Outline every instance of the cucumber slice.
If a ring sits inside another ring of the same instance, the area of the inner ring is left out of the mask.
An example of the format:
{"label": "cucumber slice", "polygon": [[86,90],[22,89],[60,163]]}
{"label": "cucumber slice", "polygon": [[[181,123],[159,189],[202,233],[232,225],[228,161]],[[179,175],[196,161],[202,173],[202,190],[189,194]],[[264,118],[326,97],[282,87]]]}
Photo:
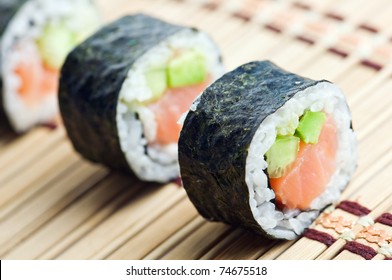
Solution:
{"label": "cucumber slice", "polygon": [[164,69],[152,69],[145,73],[145,75],[146,79],[148,87],[149,87],[152,93],[152,97],[151,100],[156,100],[160,98],[164,93],[167,87],[167,81],[166,70]]}
{"label": "cucumber slice", "polygon": [[68,29],[65,24],[58,24],[48,23],[44,28],[43,32],[41,36],[37,41],[37,45],[41,56],[45,64],[49,67],[56,70],[60,69],[65,59],[68,54],[76,44],[76,38],[75,34]]}
{"label": "cucumber slice", "polygon": [[169,62],[167,73],[168,79],[168,85],[173,88],[193,85],[198,84],[202,82],[206,79],[207,73],[206,65],[204,57],[199,53],[193,50],[189,50],[181,53],[176,57]]}
{"label": "cucumber slice", "polygon": [[268,166],[267,170],[270,178],[278,178],[283,176],[286,172],[288,167],[296,160],[299,149],[300,138],[293,136],[280,136],[278,135],[274,143],[265,155]]}
{"label": "cucumber slice", "polygon": [[304,115],[301,118],[298,126],[296,130],[296,134],[301,140],[307,144],[309,143],[312,144],[317,144],[321,131],[322,128],[327,118],[326,114],[323,112],[316,112],[306,111]]}

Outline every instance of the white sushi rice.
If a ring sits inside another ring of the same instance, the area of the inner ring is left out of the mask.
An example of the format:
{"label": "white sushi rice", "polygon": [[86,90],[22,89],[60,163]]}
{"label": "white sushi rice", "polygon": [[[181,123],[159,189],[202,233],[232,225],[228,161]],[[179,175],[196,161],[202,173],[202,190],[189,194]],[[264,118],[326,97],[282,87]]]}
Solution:
{"label": "white sushi rice", "polygon": [[[323,208],[339,199],[340,194],[349,181],[355,170],[357,157],[357,141],[354,133],[350,127],[351,117],[344,96],[338,87],[328,82],[322,82],[314,86],[306,89],[298,93],[276,112],[265,119],[255,133],[249,148],[246,164],[246,182],[250,194],[249,201],[254,218],[265,232],[278,238],[287,239],[293,239],[300,235],[312,222]],[[282,127],[297,126],[299,117],[308,109],[315,111],[324,111],[334,119],[337,127],[338,147],[336,155],[336,170],[323,193],[313,201],[308,211],[292,210],[279,210],[274,203],[275,194],[268,186],[268,178],[264,171],[268,165],[263,157],[275,141],[277,133],[282,133]]]}
{"label": "white sushi rice", "polygon": [[[46,23],[50,21],[56,22],[65,18],[73,18],[69,23],[69,28],[76,31],[85,30],[88,24],[96,24],[100,21],[98,12],[90,0],[30,0],[25,3],[17,12],[11,20],[1,38],[0,61],[0,73],[3,80],[3,101],[6,113],[12,125],[16,132],[23,132],[35,125],[41,123],[49,123],[54,121],[58,112],[57,93],[50,94],[35,104],[27,104],[19,94],[18,90],[21,84],[21,80],[14,72],[17,65],[21,62],[30,60],[31,50],[36,51],[37,46],[35,42],[40,36]],[[20,43],[22,44],[20,49],[14,48]]]}
{"label": "white sushi rice", "polygon": [[154,112],[147,107],[142,105],[144,101],[148,100],[152,97],[152,93],[147,84],[145,74],[149,69],[159,66],[166,65],[173,56],[176,49],[194,49],[204,56],[208,71],[214,80],[223,75],[223,68],[220,58],[220,53],[218,48],[206,34],[192,29],[184,29],[168,38],[152,48],[139,58],[133,65],[129,72],[120,92],[119,101],[117,108],[117,127],[121,148],[125,155],[130,167],[139,178],[149,181],[164,182],[179,176],[179,171],[177,149],[177,143],[166,145],[151,144],[156,138],[157,125]]}

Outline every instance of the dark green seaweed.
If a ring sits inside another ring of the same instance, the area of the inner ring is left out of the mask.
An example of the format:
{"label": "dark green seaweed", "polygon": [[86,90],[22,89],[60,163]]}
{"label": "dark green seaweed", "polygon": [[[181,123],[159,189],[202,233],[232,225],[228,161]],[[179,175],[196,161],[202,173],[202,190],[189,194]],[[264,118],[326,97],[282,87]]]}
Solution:
{"label": "dark green seaweed", "polygon": [[187,194],[201,215],[210,220],[221,221],[234,225],[240,226],[259,234],[266,234],[255,220],[249,205],[249,192],[245,180],[245,170],[248,148],[257,129],[265,118],[281,107],[298,92],[322,82],[309,79],[285,71],[268,61],[258,61],[242,65],[233,71],[226,74],[205,90],[200,99],[200,103],[195,111],[190,111],[186,117],[179,141],[179,158],[182,181]]}
{"label": "dark green seaweed", "polygon": [[60,109],[68,135],[77,151],[92,161],[102,163],[115,169],[132,172],[121,149],[117,131],[116,116],[116,108],[121,87],[130,69],[136,60],[148,50],[167,38],[185,28],[167,23],[157,19],[141,14],[126,16],[113,23],[109,24],[75,49],[68,56],[61,72],[59,96]]}
{"label": "dark green seaweed", "polygon": [[27,0],[0,0],[0,36],[2,36],[8,25],[8,24],[12,18],[23,4],[27,2]]}
{"label": "dark green seaweed", "polygon": [[[28,0],[0,0],[0,42],[3,35],[10,21],[19,9]],[[0,74],[0,125],[7,128],[7,130],[11,130],[11,126],[6,115],[4,110],[3,97],[3,78]],[[1,58],[0,56],[0,66],[1,64]]]}

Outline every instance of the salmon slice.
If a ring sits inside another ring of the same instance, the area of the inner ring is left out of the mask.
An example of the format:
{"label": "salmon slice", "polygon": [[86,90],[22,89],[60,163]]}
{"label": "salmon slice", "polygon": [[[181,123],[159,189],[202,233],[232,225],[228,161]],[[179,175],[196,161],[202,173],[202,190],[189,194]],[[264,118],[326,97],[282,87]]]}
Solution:
{"label": "salmon slice", "polygon": [[[25,44],[23,52],[26,52],[24,57],[28,57],[30,59],[21,61],[15,68],[14,72],[19,78],[21,83],[18,89],[18,93],[23,99],[26,104],[33,106],[40,103],[42,99],[48,95],[56,93],[58,87],[59,71],[57,70],[51,69],[44,65],[37,50],[33,47]],[[17,48],[21,51],[21,46]]]}
{"label": "salmon slice", "polygon": [[165,145],[178,142],[179,137],[182,126],[177,123],[181,117],[189,108],[196,97],[210,84],[211,80],[210,77],[200,84],[191,86],[168,89],[162,97],[156,102],[147,106],[154,112],[157,124],[157,131],[156,144]]}
{"label": "salmon slice", "polygon": [[325,191],[326,186],[329,182],[335,170],[336,166],[337,135],[336,126],[331,117],[329,117],[323,127],[320,134],[319,140],[317,144],[306,144],[301,141],[300,145],[300,149],[296,160],[284,176],[277,178],[270,178],[270,184],[275,193],[277,203],[289,209],[299,209],[304,210],[310,207],[312,201]]}

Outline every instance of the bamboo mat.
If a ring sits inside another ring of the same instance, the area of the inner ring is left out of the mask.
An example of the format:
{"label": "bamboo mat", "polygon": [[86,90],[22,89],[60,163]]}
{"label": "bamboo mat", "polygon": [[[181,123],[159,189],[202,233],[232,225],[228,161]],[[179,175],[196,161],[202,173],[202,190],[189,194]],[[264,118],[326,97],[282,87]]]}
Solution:
{"label": "bamboo mat", "polygon": [[145,12],[175,23],[195,26],[209,33],[222,48],[223,56],[228,70],[251,60],[269,59],[286,69],[311,78],[331,80],[342,88],[352,109],[353,121],[359,140],[360,155],[358,169],[351,183],[341,197],[341,203],[326,210],[312,226],[305,236],[293,241],[272,241],[221,223],[211,223],[202,219],[187,198],[184,190],[174,184],[157,185],[141,182],[90,163],[80,158],[73,150],[62,127],[52,130],[40,127],[20,137],[0,131],[0,259],[389,259],[392,253],[392,140],[392,3],[387,0],[308,0],[290,1],[256,0],[180,0],[100,0],[106,22],[128,13]]}

